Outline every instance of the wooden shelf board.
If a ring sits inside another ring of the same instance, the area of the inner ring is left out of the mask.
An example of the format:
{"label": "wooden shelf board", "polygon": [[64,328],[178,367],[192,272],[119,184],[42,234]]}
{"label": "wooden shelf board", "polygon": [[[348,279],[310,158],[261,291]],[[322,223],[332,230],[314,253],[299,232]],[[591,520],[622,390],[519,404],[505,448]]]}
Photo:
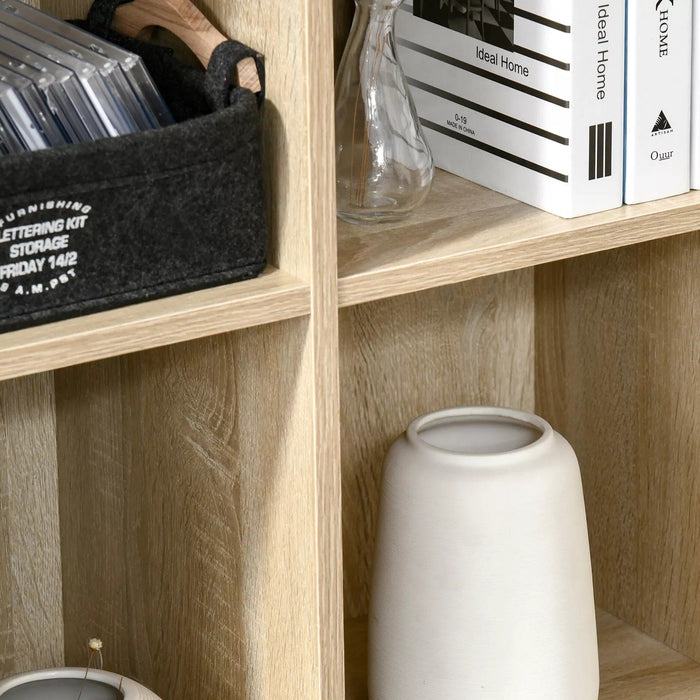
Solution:
{"label": "wooden shelf board", "polygon": [[[607,613],[598,610],[598,626],[601,684],[599,700],[697,700],[700,696],[700,665]],[[366,618],[346,620],[345,628],[346,650],[346,700],[367,700],[366,679],[367,675],[366,656],[366,644],[367,624]]]}
{"label": "wooden shelf board", "polygon": [[530,266],[688,232],[700,229],[700,191],[662,200],[617,209],[574,219],[562,219],[442,171],[437,170],[430,198],[411,218],[403,222],[373,226],[358,226],[338,221],[339,306],[347,306]]}
{"label": "wooden shelf board", "polygon": [[112,310],[6,333],[0,335],[0,380],[68,366],[249,327],[306,315],[310,312],[310,292],[308,286],[281,270],[269,266],[260,276],[254,279],[128,306]]}

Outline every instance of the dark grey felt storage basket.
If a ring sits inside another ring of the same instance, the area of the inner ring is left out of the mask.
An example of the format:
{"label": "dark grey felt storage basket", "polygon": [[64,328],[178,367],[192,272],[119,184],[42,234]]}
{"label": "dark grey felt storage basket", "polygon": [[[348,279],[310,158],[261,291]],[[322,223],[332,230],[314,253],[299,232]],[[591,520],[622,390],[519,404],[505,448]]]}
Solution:
{"label": "dark grey felt storage basket", "polygon": [[[214,106],[215,112],[201,115],[206,108],[179,105],[174,111],[186,112],[186,120],[164,129],[19,155],[0,156],[0,332],[258,276],[265,266],[266,233],[259,146],[259,98],[246,90],[221,85],[208,74],[194,100]],[[222,49],[219,62],[211,61],[226,81],[230,72],[227,61],[253,54],[262,69],[261,57],[233,42]],[[155,65],[154,79],[169,68]],[[171,92],[178,90],[178,80],[169,78]],[[132,50],[136,43],[123,41]]]}

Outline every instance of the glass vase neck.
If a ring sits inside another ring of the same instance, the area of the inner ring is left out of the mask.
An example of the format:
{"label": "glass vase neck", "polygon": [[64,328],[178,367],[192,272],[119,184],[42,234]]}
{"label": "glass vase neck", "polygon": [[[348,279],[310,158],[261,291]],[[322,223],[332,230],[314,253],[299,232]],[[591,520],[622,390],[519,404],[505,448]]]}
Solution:
{"label": "glass vase neck", "polygon": [[379,12],[383,11],[390,12],[397,10],[404,0],[355,0],[355,5],[358,10],[369,10]]}

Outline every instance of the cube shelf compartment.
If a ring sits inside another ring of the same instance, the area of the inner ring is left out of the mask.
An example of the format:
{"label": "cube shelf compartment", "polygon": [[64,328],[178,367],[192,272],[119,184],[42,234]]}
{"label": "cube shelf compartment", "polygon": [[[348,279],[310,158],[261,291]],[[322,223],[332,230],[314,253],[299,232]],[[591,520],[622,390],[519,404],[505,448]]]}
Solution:
{"label": "cube shelf compartment", "polygon": [[[345,0],[287,0],[262,13],[254,0],[196,2],[222,31],[260,50],[266,57],[268,83],[263,133],[272,265],[260,279],[0,335],[0,582],[0,675],[53,665],[85,663],[85,638],[102,636],[107,667],[138,679],[164,698],[201,700],[362,698],[366,686],[362,618],[366,617],[381,462],[390,441],[419,413],[461,403],[506,404],[543,414],[572,443],[581,461],[597,596],[599,615],[604,700],[699,698],[700,455],[700,197],[698,193],[565,221],[441,172],[426,206],[402,224],[357,228],[335,223],[332,53],[346,38],[353,5]],[[43,0],[42,8],[71,17],[85,15],[85,0]]]}

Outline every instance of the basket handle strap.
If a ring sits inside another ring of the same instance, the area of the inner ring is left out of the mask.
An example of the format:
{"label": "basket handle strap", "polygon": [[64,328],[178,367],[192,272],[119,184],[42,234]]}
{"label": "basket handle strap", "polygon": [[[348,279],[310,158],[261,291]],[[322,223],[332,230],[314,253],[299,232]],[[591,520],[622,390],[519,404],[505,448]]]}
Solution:
{"label": "basket handle strap", "polygon": [[[107,21],[105,28],[109,27],[123,34],[134,38],[150,27],[160,26],[168,30],[182,40],[193,52],[205,68],[209,68],[216,50],[228,41],[189,0],[118,0],[110,3],[94,3],[92,12],[99,5],[103,11],[107,4],[111,9],[111,15]],[[263,93],[264,83],[260,68],[262,62],[254,55],[240,56],[235,68],[235,74],[230,77],[235,85],[249,89],[255,93]],[[88,16],[88,24],[93,23],[98,18]]]}

